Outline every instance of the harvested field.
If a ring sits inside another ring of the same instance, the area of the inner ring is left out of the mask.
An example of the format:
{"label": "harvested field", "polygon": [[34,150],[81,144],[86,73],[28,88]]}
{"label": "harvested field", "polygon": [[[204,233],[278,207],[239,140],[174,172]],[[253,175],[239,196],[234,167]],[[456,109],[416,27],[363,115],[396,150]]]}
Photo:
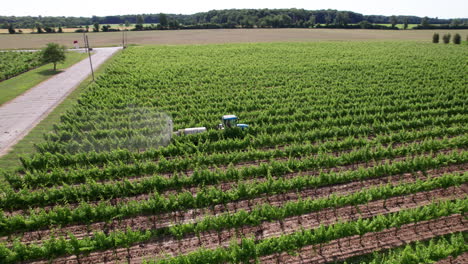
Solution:
{"label": "harvested field", "polygon": [[[123,50],[96,81],[85,90],[77,102],[36,147],[37,153],[21,158],[22,167],[2,173],[6,184],[1,186],[0,243],[0,262],[5,263],[206,263],[321,263],[371,261],[400,264],[404,255],[427,256],[423,252],[444,252],[418,261],[450,263],[463,260],[466,249],[468,194],[468,112],[467,107],[465,46],[427,44],[413,41],[409,42],[326,42],[134,47]],[[235,114],[248,128],[230,127],[216,128],[224,114]],[[175,136],[170,132],[192,127],[205,127],[207,132]],[[142,32],[172,34],[185,32]],[[354,31],[365,35],[373,31]]]}
{"label": "harvested field", "polygon": [[[381,30],[337,29],[217,29],[213,30],[181,30],[159,31],[132,31],[128,32],[128,40],[129,44],[143,45],[168,45],[201,44],[244,43],[271,42],[340,41],[413,41],[430,42],[434,30],[401,30],[397,31]],[[78,33],[67,33],[65,34],[17,34],[13,35],[5,34],[0,34],[0,49],[25,49],[40,48],[50,42],[54,42],[71,47],[73,46],[73,41],[78,40],[81,44],[82,34]],[[122,32],[89,33],[89,39],[91,47],[117,46],[122,43]],[[449,32],[453,35],[458,33],[464,36],[467,34],[468,30],[442,30],[445,32]]]}

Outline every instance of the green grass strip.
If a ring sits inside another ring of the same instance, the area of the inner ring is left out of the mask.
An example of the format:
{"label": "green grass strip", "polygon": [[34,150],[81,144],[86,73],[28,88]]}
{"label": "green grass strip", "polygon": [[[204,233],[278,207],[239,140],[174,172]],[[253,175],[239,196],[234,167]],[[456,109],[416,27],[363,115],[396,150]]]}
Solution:
{"label": "green grass strip", "polygon": [[87,53],[67,52],[65,62],[57,65],[57,71],[54,71],[51,66],[51,64],[44,65],[32,70],[26,72],[7,80],[0,82],[0,105],[1,105],[11,100],[20,95],[31,88],[48,79],[52,76],[61,72],[60,69],[65,69],[73,65],[86,58]]}

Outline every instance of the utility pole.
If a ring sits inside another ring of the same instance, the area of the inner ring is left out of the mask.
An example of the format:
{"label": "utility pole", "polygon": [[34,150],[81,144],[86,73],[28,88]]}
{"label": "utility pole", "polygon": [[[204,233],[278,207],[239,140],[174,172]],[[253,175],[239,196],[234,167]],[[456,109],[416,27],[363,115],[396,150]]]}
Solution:
{"label": "utility pole", "polygon": [[126,32],[125,35],[125,49],[127,47],[128,43],[128,32]]}
{"label": "utility pole", "polygon": [[127,41],[127,37],[128,33],[126,29],[125,31],[124,29],[122,38],[123,43],[123,47],[124,49],[126,48],[128,44]]}
{"label": "utility pole", "polygon": [[125,48],[124,36],[125,34],[125,29],[123,29],[122,32],[122,48]]}
{"label": "utility pole", "polygon": [[85,47],[88,54],[90,65],[91,70],[92,74],[93,81],[95,81],[95,79],[93,67],[90,51],[90,49],[88,37],[87,35],[84,35]]}

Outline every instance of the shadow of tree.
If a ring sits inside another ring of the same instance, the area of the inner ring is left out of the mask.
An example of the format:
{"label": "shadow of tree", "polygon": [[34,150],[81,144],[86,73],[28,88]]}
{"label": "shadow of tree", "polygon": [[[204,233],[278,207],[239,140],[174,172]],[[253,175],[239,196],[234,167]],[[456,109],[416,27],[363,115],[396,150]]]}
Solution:
{"label": "shadow of tree", "polygon": [[50,76],[63,72],[63,70],[58,70],[54,71],[53,69],[48,69],[40,71],[38,73],[44,76]]}

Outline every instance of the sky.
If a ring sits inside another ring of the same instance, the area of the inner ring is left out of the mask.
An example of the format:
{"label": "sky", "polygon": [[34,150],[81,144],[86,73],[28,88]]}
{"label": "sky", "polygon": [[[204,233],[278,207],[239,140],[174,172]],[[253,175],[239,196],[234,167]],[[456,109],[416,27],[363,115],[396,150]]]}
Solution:
{"label": "sky", "polygon": [[351,11],[367,15],[409,15],[445,18],[468,18],[468,0],[384,0],[321,0],[317,1],[309,0],[286,0],[281,1],[269,0],[236,0],[232,1],[212,0],[171,0],[167,1],[141,0],[124,1],[120,0],[83,0],[79,1],[61,0],[17,0],[15,1],[3,1],[0,7],[0,15],[13,16],[80,16],[89,17],[93,15],[100,16],[151,13],[163,13],[192,14],[198,12],[203,12],[215,9],[222,9],[267,8],[271,9],[282,8],[301,8],[309,10],[328,9],[333,9]]}

